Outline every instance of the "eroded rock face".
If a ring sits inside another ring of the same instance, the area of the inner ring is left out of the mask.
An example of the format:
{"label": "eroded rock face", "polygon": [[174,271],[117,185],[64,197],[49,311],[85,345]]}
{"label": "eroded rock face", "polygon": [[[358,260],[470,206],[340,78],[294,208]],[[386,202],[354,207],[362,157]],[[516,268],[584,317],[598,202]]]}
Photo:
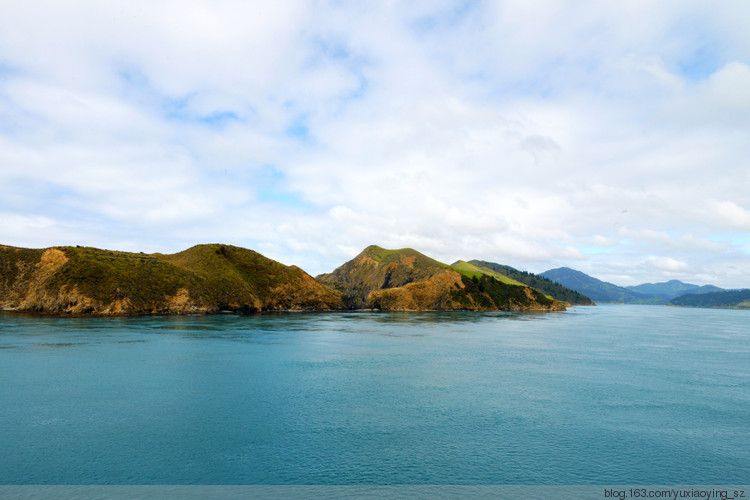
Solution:
{"label": "eroded rock face", "polygon": [[319,275],[316,279],[342,292],[347,307],[351,309],[360,309],[369,308],[368,298],[373,291],[399,287],[412,283],[425,281],[445,270],[448,267],[411,249],[405,249],[398,251],[388,251],[379,247],[372,246],[367,248],[353,259],[342,265],[331,273]]}
{"label": "eroded rock face", "polygon": [[[369,295],[368,304],[371,308],[393,311],[441,311],[458,310],[481,311],[516,310],[560,311],[565,309],[565,305],[558,301],[540,297],[539,293],[529,287],[512,285],[495,282],[493,286],[510,290],[515,293],[499,295],[488,289],[483,290],[457,271],[446,270],[425,281],[408,284],[404,286],[385,290],[375,290]],[[493,285],[486,284],[487,289]]]}
{"label": "eroded rock face", "polygon": [[457,302],[451,296],[452,291],[464,289],[461,276],[458,272],[450,270],[443,271],[426,280],[394,288],[372,291],[368,297],[368,306],[376,309],[394,311],[458,310],[467,309],[464,305]]}

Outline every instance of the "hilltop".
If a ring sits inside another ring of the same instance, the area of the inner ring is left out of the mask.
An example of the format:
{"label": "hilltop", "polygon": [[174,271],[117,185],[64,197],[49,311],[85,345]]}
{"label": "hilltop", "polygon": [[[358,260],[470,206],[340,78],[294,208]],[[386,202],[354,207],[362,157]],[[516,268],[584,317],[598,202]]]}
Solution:
{"label": "hilltop", "polygon": [[505,277],[500,278],[459,265],[455,267],[440,262],[410,248],[389,250],[373,245],[364,249],[361,253],[332,272],[316,277],[319,281],[332,287],[343,294],[346,305],[352,309],[370,308],[384,310],[465,310],[484,311],[507,310],[564,310],[565,305],[525,285],[509,280]]}
{"label": "hilltop", "polygon": [[345,302],[349,309],[363,309],[371,306],[368,302],[369,294],[375,290],[400,287],[415,282],[425,281],[446,270],[449,266],[428,257],[415,250],[408,248],[393,250],[387,250],[375,245],[370,245],[354,258],[331,272],[317,276],[317,280],[343,293]]}
{"label": "hilltop", "polygon": [[4,309],[59,314],[116,315],[124,314],[207,313],[223,311],[322,310],[343,309],[342,295],[327,288],[296,266],[286,266],[251,250],[229,245],[209,244],[194,246],[182,252],[168,255],[123,252],[84,247],[53,247],[45,249],[27,249],[0,245],[0,307]]}

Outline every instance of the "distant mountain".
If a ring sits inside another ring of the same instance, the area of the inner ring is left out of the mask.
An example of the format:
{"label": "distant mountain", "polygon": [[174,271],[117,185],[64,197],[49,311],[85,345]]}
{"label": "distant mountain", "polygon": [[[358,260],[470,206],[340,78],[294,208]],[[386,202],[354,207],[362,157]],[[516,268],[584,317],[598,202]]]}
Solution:
{"label": "distant mountain", "polygon": [[54,314],[115,315],[207,313],[223,311],[318,310],[344,309],[342,295],[322,285],[300,268],[281,264],[251,250],[229,245],[212,244],[195,246],[179,253],[167,255],[123,252],[84,247],[55,247],[44,249],[26,249],[0,245],[0,309]]}
{"label": "distant mountain", "polygon": [[700,286],[683,282],[678,280],[671,280],[671,281],[660,283],[646,283],[635,286],[625,287],[630,290],[644,295],[658,297],[666,299],[670,299],[687,294],[702,294],[723,291],[722,289],[712,285],[708,285]]}
{"label": "distant mountain", "polygon": [[612,302],[617,303],[648,302],[649,297],[631,290],[594,278],[580,271],[575,270],[565,267],[544,271],[541,276],[586,296],[597,302]]}
{"label": "distant mountain", "polygon": [[480,270],[494,272],[501,275],[536,289],[558,300],[569,303],[573,305],[594,305],[594,302],[588,297],[576,291],[554,282],[545,277],[524,271],[520,271],[510,266],[479,260],[472,260],[468,262]]}
{"label": "distant mountain", "polygon": [[672,299],[670,303],[673,305],[691,307],[727,308],[738,309],[750,309],[750,289],[742,290],[727,290],[719,292],[713,292],[701,294],[688,294]]}
{"label": "distant mountain", "polygon": [[332,272],[317,276],[317,280],[342,293],[347,307],[353,309],[370,308],[384,310],[463,310],[486,311],[509,310],[565,310],[564,305],[525,285],[459,267],[455,268],[440,262],[410,248],[389,250],[373,245],[364,249],[361,253]]}

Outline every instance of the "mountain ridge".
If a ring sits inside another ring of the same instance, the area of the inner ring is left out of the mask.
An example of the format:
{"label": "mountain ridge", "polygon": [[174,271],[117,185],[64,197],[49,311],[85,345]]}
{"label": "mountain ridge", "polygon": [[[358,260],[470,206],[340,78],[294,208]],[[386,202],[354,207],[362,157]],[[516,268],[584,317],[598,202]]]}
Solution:
{"label": "mountain ridge", "polygon": [[565,267],[561,267],[543,272],[539,275],[565,287],[578,292],[588,297],[595,302],[620,302],[629,303],[634,301],[645,300],[647,296],[607,282],[598,279],[588,275],[580,271]]}
{"label": "mountain ridge", "polygon": [[667,299],[671,299],[682,295],[691,294],[700,294],[723,291],[724,290],[713,285],[705,285],[701,286],[683,282],[679,280],[674,279],[666,282],[650,283],[645,283],[633,286],[624,287],[630,290],[639,293],[650,296],[661,297]]}
{"label": "mountain ridge", "polygon": [[[735,290],[725,290],[713,285],[695,285],[677,280],[655,283],[645,283],[633,286],[621,287],[598,279],[574,269],[563,267],[545,271],[541,275],[574,290],[588,295],[597,302],[666,305],[690,305],[715,301],[724,305],[716,307],[732,307],[738,305],[733,302],[735,295],[719,295],[726,292],[739,292]],[[704,295],[711,295],[710,299],[701,300],[697,298]],[[684,297],[696,297],[692,298],[681,299]],[[696,305],[694,307],[705,307]]]}

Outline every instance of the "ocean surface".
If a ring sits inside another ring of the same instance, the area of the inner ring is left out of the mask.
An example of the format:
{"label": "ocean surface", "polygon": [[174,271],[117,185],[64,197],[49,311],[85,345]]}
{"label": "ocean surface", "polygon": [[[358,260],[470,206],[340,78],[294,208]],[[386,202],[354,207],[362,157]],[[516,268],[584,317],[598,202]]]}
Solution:
{"label": "ocean surface", "polygon": [[577,307],[563,313],[338,313],[119,318],[48,318],[0,313],[0,484],[322,484],[750,484],[750,311],[623,306]]}

